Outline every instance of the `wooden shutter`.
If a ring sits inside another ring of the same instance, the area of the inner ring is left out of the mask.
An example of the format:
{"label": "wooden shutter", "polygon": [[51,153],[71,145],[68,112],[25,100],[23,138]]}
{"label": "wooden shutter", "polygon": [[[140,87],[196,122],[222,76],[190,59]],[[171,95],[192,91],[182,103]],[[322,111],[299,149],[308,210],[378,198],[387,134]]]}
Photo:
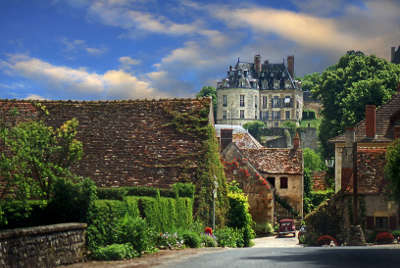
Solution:
{"label": "wooden shutter", "polygon": [[366,228],[369,229],[374,229],[375,225],[374,227],[374,217],[372,216],[367,216],[366,219]]}
{"label": "wooden shutter", "polygon": [[395,216],[391,216],[389,219],[389,226],[391,230],[395,230],[396,228],[396,218]]}

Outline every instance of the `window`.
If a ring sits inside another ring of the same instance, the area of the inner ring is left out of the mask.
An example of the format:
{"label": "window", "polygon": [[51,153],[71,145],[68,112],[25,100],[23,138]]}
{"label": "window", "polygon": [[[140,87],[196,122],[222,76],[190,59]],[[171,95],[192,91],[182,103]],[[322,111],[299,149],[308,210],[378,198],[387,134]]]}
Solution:
{"label": "window", "polygon": [[244,101],[245,95],[240,95],[240,107],[244,107],[245,105],[245,99]]}
{"label": "window", "polygon": [[245,118],[244,115],[244,110],[240,110],[240,119],[244,119]]}
{"label": "window", "polygon": [[269,112],[268,111],[264,111],[263,114],[262,118],[264,119],[262,120],[269,120]]}
{"label": "window", "polygon": [[288,178],[286,177],[281,177],[280,180],[280,188],[283,189],[287,189],[288,187]]}
{"label": "window", "polygon": [[375,220],[376,224],[375,225],[376,228],[383,229],[387,229],[389,226],[388,221],[388,217],[376,217]]}
{"label": "window", "polygon": [[272,100],[272,108],[279,108],[280,104],[279,106],[279,103],[280,100],[278,96],[274,96]]}
{"label": "window", "polygon": [[274,122],[274,127],[279,127],[279,122]]}
{"label": "window", "polygon": [[272,120],[280,120],[281,118],[281,111],[272,111]]}
{"label": "window", "polygon": [[227,119],[227,111],[223,111],[223,119]]}
{"label": "window", "polygon": [[275,188],[275,177],[267,177],[267,181],[269,182],[271,186]]}
{"label": "window", "polygon": [[284,101],[284,107],[292,107],[292,105],[290,104],[292,104],[290,96],[285,96]]}
{"label": "window", "polygon": [[226,107],[227,105],[227,95],[223,95],[223,106]]}
{"label": "window", "polygon": [[286,120],[290,120],[290,111],[286,111],[286,115],[285,118]]}
{"label": "window", "polygon": [[263,96],[262,99],[262,106],[263,108],[267,108],[267,96]]}

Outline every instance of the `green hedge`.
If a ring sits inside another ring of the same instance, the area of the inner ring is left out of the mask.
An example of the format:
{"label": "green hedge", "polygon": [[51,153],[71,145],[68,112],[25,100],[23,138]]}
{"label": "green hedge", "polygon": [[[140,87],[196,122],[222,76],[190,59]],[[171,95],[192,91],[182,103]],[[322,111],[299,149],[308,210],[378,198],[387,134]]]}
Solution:
{"label": "green hedge", "polygon": [[4,215],[4,221],[0,222],[0,229],[11,229],[15,228],[35,226],[48,223],[49,219],[46,215],[45,211],[47,203],[46,201],[36,201],[36,200],[24,202],[20,201],[8,200],[2,200],[0,206],[2,208]]}
{"label": "green hedge", "polygon": [[146,197],[142,197],[126,196],[123,201],[115,200],[99,200],[95,201],[90,211],[88,221],[88,247],[93,250],[101,246],[105,246],[115,243],[121,243],[117,236],[118,222],[127,215],[133,218],[144,218],[148,227],[155,231],[160,232],[172,231],[180,228],[184,228],[192,224],[192,214],[193,200],[189,198],[184,198]]}
{"label": "green hedge", "polygon": [[193,198],[195,189],[193,184],[189,183],[177,183],[172,186],[172,189],[161,189],[153,187],[146,187],[142,186],[130,187],[106,188],[98,188],[97,192],[99,199],[119,200],[123,200],[124,196],[144,196],[155,197],[159,194],[163,197],[168,197],[172,198],[179,197],[184,197]]}

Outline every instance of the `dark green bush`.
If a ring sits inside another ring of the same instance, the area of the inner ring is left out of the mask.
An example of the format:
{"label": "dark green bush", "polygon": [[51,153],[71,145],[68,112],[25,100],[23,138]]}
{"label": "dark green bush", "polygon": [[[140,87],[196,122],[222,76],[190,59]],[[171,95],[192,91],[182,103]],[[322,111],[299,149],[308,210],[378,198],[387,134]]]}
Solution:
{"label": "dark green bush", "polygon": [[99,199],[112,200],[118,200],[122,201],[125,196],[127,195],[128,191],[127,189],[123,187],[118,187],[120,188],[98,188],[97,190],[97,194]]}
{"label": "dark green bush", "polygon": [[93,181],[87,178],[77,183],[71,182],[73,180],[61,178],[54,181],[53,190],[52,189],[53,195],[48,204],[46,212],[51,219],[51,223],[74,222],[87,222],[89,208],[97,198],[96,187]]}
{"label": "dark green bush", "polygon": [[195,191],[195,187],[193,184],[189,183],[174,183],[172,187],[174,191],[178,197],[183,197],[194,198]]}
{"label": "dark green bush", "polygon": [[130,243],[127,243],[123,244],[112,244],[104,247],[100,247],[95,250],[92,255],[94,259],[101,260],[117,260],[128,259],[133,258],[140,255],[134,250],[134,249]]}
{"label": "dark green bush", "polygon": [[187,232],[183,233],[182,237],[185,245],[191,248],[197,248],[201,247],[201,240],[199,234],[195,232],[189,231],[185,231]]}
{"label": "dark green bush", "polygon": [[0,201],[3,212],[3,220],[0,224],[0,229],[9,229],[25,227],[38,226],[38,225],[51,223],[51,218],[47,216],[45,212],[47,204],[47,202],[43,200],[33,200],[24,202],[22,201],[6,200]]}

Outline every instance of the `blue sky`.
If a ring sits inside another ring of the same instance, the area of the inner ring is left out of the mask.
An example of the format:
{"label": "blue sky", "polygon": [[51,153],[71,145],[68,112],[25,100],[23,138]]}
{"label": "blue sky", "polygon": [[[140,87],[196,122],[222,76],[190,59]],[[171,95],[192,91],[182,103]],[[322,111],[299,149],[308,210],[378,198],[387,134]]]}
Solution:
{"label": "blue sky", "polygon": [[400,0],[361,0],[357,1],[335,0],[306,0],[302,1],[288,0],[240,1],[140,0],[13,0],[0,2],[0,98],[99,100],[107,99],[192,97],[205,85],[216,86],[216,81],[223,78],[229,65],[233,65],[239,56],[242,61],[252,61],[255,54],[261,54],[263,61],[280,62],[289,55],[295,55],[295,73],[299,76],[324,69],[333,64],[348,50],[358,50],[384,58],[389,59],[391,46],[400,46]]}

